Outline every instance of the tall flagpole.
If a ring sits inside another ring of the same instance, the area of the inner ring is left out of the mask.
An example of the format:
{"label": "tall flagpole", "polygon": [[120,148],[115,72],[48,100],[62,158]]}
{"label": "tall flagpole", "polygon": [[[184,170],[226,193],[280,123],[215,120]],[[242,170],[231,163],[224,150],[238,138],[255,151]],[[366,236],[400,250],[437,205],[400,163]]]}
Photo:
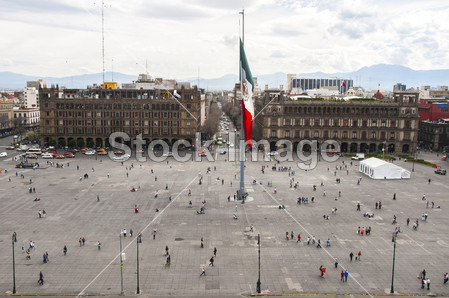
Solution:
{"label": "tall flagpole", "polygon": [[[244,185],[244,175],[245,163],[244,165],[245,159],[245,150],[246,148],[244,132],[243,107],[243,102],[241,98],[241,119],[240,142],[240,187],[238,193],[238,200],[242,200],[242,203],[244,203],[243,196],[245,192]],[[243,93],[242,95],[243,90],[242,65],[240,65],[240,80],[241,96],[243,99]],[[244,9],[239,13],[242,14],[242,42],[244,45]],[[242,59],[238,60],[242,61]]]}

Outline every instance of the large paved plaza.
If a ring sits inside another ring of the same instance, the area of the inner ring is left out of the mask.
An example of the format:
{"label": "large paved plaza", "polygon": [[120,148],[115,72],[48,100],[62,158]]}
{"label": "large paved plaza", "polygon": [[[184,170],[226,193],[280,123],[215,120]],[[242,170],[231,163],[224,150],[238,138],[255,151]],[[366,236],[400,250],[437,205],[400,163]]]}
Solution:
{"label": "large paved plaza", "polygon": [[[76,158],[63,160],[64,168],[49,167],[46,161],[39,159],[40,169],[15,170],[11,155],[0,160],[0,178],[0,293],[12,292],[12,257],[11,234],[17,232],[15,247],[16,289],[19,294],[119,295],[121,291],[119,254],[121,229],[128,229],[128,236],[122,238],[125,259],[123,263],[123,285],[125,295],[135,295],[137,279],[136,268],[136,235],[141,231],[140,258],[140,289],[143,295],[204,296],[234,296],[255,293],[258,276],[258,255],[257,234],[261,236],[261,293],[274,294],[292,294],[383,295],[391,291],[393,250],[392,233],[398,225],[402,231],[397,238],[394,289],[396,293],[424,295],[432,294],[445,295],[449,293],[449,284],[443,285],[443,274],[449,271],[448,194],[447,176],[436,175],[430,167],[417,164],[410,180],[374,181],[363,175],[360,186],[356,162],[351,165],[348,157],[333,163],[321,161],[316,169],[308,171],[299,170],[295,163],[279,163],[297,172],[291,177],[288,172],[271,171],[274,162],[247,162],[246,187],[252,200],[242,204],[228,201],[228,196],[233,197],[238,185],[238,163],[225,161],[226,155],[219,156],[216,162],[176,162],[170,157],[168,162],[138,162],[133,158],[123,164],[103,158],[78,154]],[[421,289],[418,274],[424,268],[431,281],[430,290]],[[319,249],[304,242],[309,235],[321,240],[323,248]],[[31,260],[26,260],[26,253],[22,253],[22,244],[27,250],[30,240],[37,244],[31,252]],[[301,243],[284,238],[287,231],[302,235]],[[357,235],[357,227],[371,227],[371,236]],[[351,262],[348,254],[362,251],[361,260]],[[349,270],[348,282],[340,282],[340,270]],[[165,246],[169,247],[171,266],[166,267]],[[40,270],[44,274],[45,284],[38,287],[37,282]],[[217,250],[214,267],[208,265],[215,246]],[[411,171],[412,164],[397,160],[395,163]],[[309,203],[297,205],[298,196],[309,197]],[[436,207],[426,209],[426,201],[422,200],[423,193]],[[326,278],[320,278],[319,265],[327,267]],[[421,153],[424,158],[438,160],[437,154]],[[206,200],[206,214],[195,215]],[[300,185],[298,189],[290,188],[290,177]],[[412,230],[412,224],[418,217],[420,225],[417,231]],[[427,222],[420,221],[423,212],[429,213]],[[375,201],[382,201],[382,210],[375,209]],[[49,253],[49,262],[44,264],[42,254]],[[373,218],[362,217],[364,212],[375,213]],[[38,211],[46,210],[46,218],[39,218]],[[206,276],[200,276],[202,265],[206,265]],[[85,237],[86,243],[80,248],[79,237]],[[263,175],[260,167],[264,164],[269,166]],[[392,225],[393,214],[397,216],[398,224]],[[28,187],[35,187],[36,193],[29,194]],[[67,256],[62,255],[64,244],[68,249]],[[199,173],[204,176],[203,183],[199,185]],[[157,233],[155,241],[151,235],[156,227]],[[101,250],[97,250],[97,240],[102,242]],[[357,202],[361,204],[361,211],[356,211]],[[328,238],[332,247],[325,247]],[[134,213],[135,204],[141,212]],[[238,214],[238,220],[233,220],[233,214]],[[205,173],[209,166],[212,170],[210,174]],[[278,205],[285,205],[285,209],[279,210]],[[335,166],[343,168],[335,173]],[[80,179],[87,172],[88,179]],[[135,233],[129,238],[130,228]],[[334,268],[335,258],[340,263]],[[336,206],[337,214],[330,212]],[[335,200],[340,190],[342,196]],[[193,208],[187,206],[191,199]],[[410,226],[405,225],[409,216]],[[398,200],[392,200],[394,192]],[[252,223],[255,231],[249,231]],[[250,182],[257,179],[256,186]],[[204,238],[204,249],[200,244]],[[329,215],[328,221],[322,215]]]}

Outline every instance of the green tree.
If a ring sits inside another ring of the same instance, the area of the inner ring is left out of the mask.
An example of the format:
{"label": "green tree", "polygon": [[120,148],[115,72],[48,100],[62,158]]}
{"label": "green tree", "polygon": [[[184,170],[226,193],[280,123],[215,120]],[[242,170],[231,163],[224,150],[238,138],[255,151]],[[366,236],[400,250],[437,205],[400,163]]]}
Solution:
{"label": "green tree", "polygon": [[78,139],[76,142],[77,146],[80,147],[84,147],[85,145],[85,143],[83,139]]}
{"label": "green tree", "polygon": [[76,146],[76,141],[74,139],[70,139],[68,142],[68,146],[72,148]]}
{"label": "green tree", "polygon": [[51,146],[55,146],[56,144],[56,140],[52,138],[50,138],[48,142],[48,145]]}
{"label": "green tree", "polygon": [[65,147],[66,146],[66,142],[65,139],[62,138],[58,140],[58,145],[61,147]]}
{"label": "green tree", "polygon": [[[95,147],[93,146],[95,145],[93,140],[89,139],[87,142],[87,147],[91,148]],[[80,147],[82,147],[81,145]]]}

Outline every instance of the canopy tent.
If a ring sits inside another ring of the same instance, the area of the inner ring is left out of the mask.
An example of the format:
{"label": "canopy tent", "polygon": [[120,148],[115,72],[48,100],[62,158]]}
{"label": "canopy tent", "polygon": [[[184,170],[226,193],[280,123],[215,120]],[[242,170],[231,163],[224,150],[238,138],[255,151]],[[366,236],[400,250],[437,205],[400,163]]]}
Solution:
{"label": "canopy tent", "polygon": [[398,166],[374,157],[359,162],[359,171],[365,174],[373,179],[410,179],[410,172]]}

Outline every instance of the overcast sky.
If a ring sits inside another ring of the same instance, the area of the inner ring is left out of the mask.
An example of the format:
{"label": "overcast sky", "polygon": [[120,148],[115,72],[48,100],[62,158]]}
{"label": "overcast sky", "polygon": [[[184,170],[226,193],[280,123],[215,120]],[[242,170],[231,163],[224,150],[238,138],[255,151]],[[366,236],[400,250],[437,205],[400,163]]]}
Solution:
{"label": "overcast sky", "polygon": [[[105,69],[123,73],[136,74],[145,72],[145,65],[148,60],[148,72],[152,75],[178,79],[195,77],[214,78],[227,74],[238,74],[238,42],[241,19],[239,12],[245,7],[245,42],[246,52],[253,75],[267,74],[276,72],[299,73],[320,71],[325,72],[345,72],[380,63],[403,65],[417,70],[449,68],[449,2],[441,0],[192,0],[105,0],[104,14],[105,34]],[[1,31],[0,54],[0,71],[8,71],[30,75],[61,77],[102,71],[101,0],[0,0],[0,25]]]}

